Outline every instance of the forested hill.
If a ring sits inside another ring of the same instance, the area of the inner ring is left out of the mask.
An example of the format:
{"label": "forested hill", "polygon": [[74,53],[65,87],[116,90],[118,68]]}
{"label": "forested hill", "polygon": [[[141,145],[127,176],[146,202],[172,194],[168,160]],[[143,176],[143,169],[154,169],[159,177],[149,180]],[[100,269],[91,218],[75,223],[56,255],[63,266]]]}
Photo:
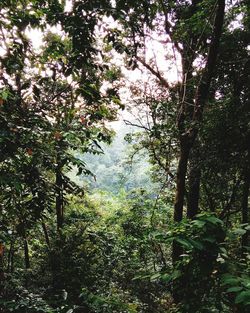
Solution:
{"label": "forested hill", "polygon": [[129,143],[125,137],[139,131],[134,127],[128,126],[122,121],[119,122],[111,123],[110,127],[114,129],[115,133],[111,144],[100,144],[104,153],[98,154],[87,154],[78,156],[86,163],[88,168],[94,176],[88,176],[88,179],[84,176],[79,177],[76,181],[81,184],[89,186],[89,190],[97,189],[107,191],[118,194],[121,189],[123,189],[127,192],[139,188],[149,191],[157,187],[152,181],[152,174],[150,171],[151,166],[148,159],[146,150],[144,148],[137,151],[133,148],[133,143]]}

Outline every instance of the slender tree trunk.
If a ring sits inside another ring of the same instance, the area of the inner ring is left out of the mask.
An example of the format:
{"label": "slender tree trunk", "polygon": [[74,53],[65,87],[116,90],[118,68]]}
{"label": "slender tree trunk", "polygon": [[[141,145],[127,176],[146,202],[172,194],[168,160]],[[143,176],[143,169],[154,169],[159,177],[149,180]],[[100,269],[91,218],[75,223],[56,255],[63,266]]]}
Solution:
{"label": "slender tree trunk", "polygon": [[60,152],[61,149],[60,144],[61,144],[59,141],[58,146],[57,157],[56,180],[55,185],[56,183],[56,201],[55,205],[57,220],[57,226],[58,236],[57,249],[51,252],[51,267],[53,275],[53,286],[55,290],[56,290],[60,289],[62,285],[61,276],[61,256],[63,252],[62,249],[62,240],[61,231],[63,227],[64,219],[64,202],[63,193],[64,187],[63,180],[63,176],[62,172],[64,164],[63,160],[61,159]]}
{"label": "slender tree trunk", "polygon": [[[248,203],[250,188],[250,177],[249,173],[246,173],[244,181],[243,189],[242,202],[242,222],[243,224],[247,224],[249,221],[249,216],[248,218],[249,212],[248,214],[249,208]],[[243,255],[246,251],[246,248],[249,244],[249,232],[247,231],[242,237],[241,243],[242,247],[242,253]]]}
{"label": "slender tree trunk", "polygon": [[7,268],[7,272],[9,273],[13,272],[12,271],[13,264],[12,266],[13,261],[14,247],[14,242],[15,241],[11,240],[10,247],[8,254],[8,261]]}
{"label": "slender tree trunk", "polygon": [[29,248],[27,238],[26,227],[25,229],[26,221],[24,220],[22,220],[20,224],[21,228],[20,229],[20,234],[23,240],[24,257],[24,264],[26,269],[29,269],[30,267],[30,263]]}
{"label": "slender tree trunk", "polygon": [[14,273],[14,271],[15,267],[14,264],[15,250],[13,245],[13,249],[11,253],[11,261],[10,259],[11,263],[9,264],[11,264],[10,268],[10,272],[13,273]]}
{"label": "slender tree trunk", "polygon": [[[30,269],[30,264],[29,247],[28,242],[26,237],[25,236],[23,240],[24,248],[24,253],[25,267],[26,271],[29,269]],[[29,280],[29,276],[27,271],[25,277],[25,286],[28,290]]]}
{"label": "slender tree trunk", "polygon": [[180,156],[177,169],[176,190],[175,200],[174,209],[174,220],[175,222],[179,222],[182,220],[183,216],[183,210],[185,191],[186,175],[187,171],[187,167],[189,156],[190,148],[186,145],[182,145],[180,153]]}
{"label": "slender tree trunk", "polygon": [[187,217],[191,219],[192,219],[198,214],[199,210],[199,203],[200,187],[201,169],[199,168],[195,168],[197,169],[191,169],[189,181],[189,190],[187,206]]}
{"label": "slender tree trunk", "polygon": [[24,238],[23,245],[24,243],[24,248],[25,264],[25,268],[28,269],[30,268],[30,264],[29,249],[28,242],[26,238]]}
{"label": "slender tree trunk", "polygon": [[[177,170],[176,191],[174,210],[174,221],[178,223],[182,220],[183,216],[183,210],[185,191],[186,176],[189,156],[190,148],[186,143],[185,146],[182,142],[181,147],[180,156]],[[181,246],[178,242],[174,240],[172,248],[172,259],[174,267],[180,258],[180,255],[184,252]],[[173,296],[175,303],[180,303],[182,299],[181,300],[181,295],[179,291],[179,287],[180,281],[173,281]]]}
{"label": "slender tree trunk", "polygon": [[4,267],[4,253],[5,247],[3,243],[0,243],[0,297],[2,297],[4,290],[4,282],[5,278]]}
{"label": "slender tree trunk", "polygon": [[42,226],[45,239],[46,243],[48,248],[50,249],[50,241],[46,225],[43,221],[42,224]]}
{"label": "slender tree trunk", "polygon": [[192,219],[198,214],[199,210],[199,205],[200,187],[201,171],[199,154],[199,150],[196,144],[196,147],[192,152],[190,156],[190,167],[189,176],[188,187],[187,208],[187,217],[191,219]]}
{"label": "slender tree trunk", "polygon": [[[183,216],[183,210],[185,191],[185,187],[187,168],[188,160],[190,151],[188,146],[186,145],[182,145],[180,153],[180,156],[177,170],[176,191],[174,209],[174,220],[175,222],[179,222],[182,220]],[[182,250],[182,249],[180,245],[175,241],[173,243],[172,259],[174,265],[179,259],[180,254],[181,256]]]}
{"label": "slender tree trunk", "polygon": [[[48,249],[48,253],[50,265],[51,267],[53,286],[57,290],[59,285],[60,287],[60,279],[59,275],[60,269],[60,252],[58,256],[58,254],[56,254],[55,250],[51,249],[51,246],[49,237],[46,225],[43,221],[42,224],[42,226],[45,239]],[[59,229],[60,231],[60,228]]]}
{"label": "slender tree trunk", "polygon": [[59,157],[58,158],[56,173],[56,206],[57,224],[57,230],[60,231],[60,230],[63,226],[63,222],[64,218],[63,213],[63,183],[62,170],[61,161]]}

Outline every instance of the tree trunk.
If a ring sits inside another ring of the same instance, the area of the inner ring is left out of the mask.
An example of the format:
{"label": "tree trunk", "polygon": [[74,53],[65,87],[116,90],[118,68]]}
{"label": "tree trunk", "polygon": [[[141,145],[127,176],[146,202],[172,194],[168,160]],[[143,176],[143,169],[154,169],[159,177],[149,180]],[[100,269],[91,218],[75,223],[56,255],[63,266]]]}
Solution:
{"label": "tree trunk", "polygon": [[13,249],[11,253],[11,258],[10,263],[11,261],[10,266],[11,264],[10,269],[10,273],[14,273],[15,267],[14,266],[14,262],[15,250],[13,245]]}
{"label": "tree trunk", "polygon": [[8,254],[8,258],[7,271],[8,273],[12,273],[13,272],[12,270],[13,266],[13,262],[14,248],[14,241],[12,240],[10,244],[10,248]]}
{"label": "tree trunk", "polygon": [[[194,102],[190,106],[185,100],[185,86],[186,82],[184,78],[183,99],[180,106],[177,123],[180,139],[180,155],[177,169],[176,192],[174,210],[174,221],[178,222],[182,221],[185,190],[186,175],[190,152],[194,144],[198,134],[203,115],[203,111],[209,95],[210,87],[216,64],[216,60],[218,53],[220,40],[222,32],[225,8],[225,0],[217,0],[217,6],[216,13],[210,46],[208,52],[207,61],[198,85],[193,95]],[[174,267],[180,257],[182,250],[179,244],[174,240],[173,245],[172,259]],[[176,304],[182,301],[178,287],[178,283],[174,282],[173,289],[173,297]],[[199,179],[194,186],[195,188],[192,201],[196,207],[198,206],[197,201],[199,193]],[[191,117],[190,110],[193,106],[192,115]],[[185,73],[185,68],[184,69],[184,77],[189,73]],[[192,60],[190,60],[189,64],[192,64]],[[185,58],[185,54],[181,56]],[[193,215],[193,209],[191,215]]]}
{"label": "tree trunk", "polygon": [[187,217],[191,219],[192,219],[198,214],[199,210],[199,203],[200,187],[201,169],[199,168],[195,168],[191,169],[189,181],[189,189],[187,205]]}
{"label": "tree trunk", "polygon": [[199,151],[197,145],[196,146],[196,147],[192,152],[190,156],[190,167],[189,176],[188,187],[187,208],[187,218],[193,219],[198,213],[199,211],[199,201],[200,189],[201,169],[200,164]]}
{"label": "tree trunk", "polygon": [[[174,210],[174,220],[175,222],[179,222],[182,220],[183,216],[183,210],[185,191],[185,187],[187,168],[188,161],[190,149],[187,145],[183,145],[182,143],[181,147],[180,156],[177,171],[176,192]],[[179,259],[180,254],[181,256],[182,250],[182,249],[180,245],[175,241],[173,243],[172,259],[174,265]]]}
{"label": "tree trunk", "polygon": [[4,267],[4,252],[5,248],[4,243],[0,243],[0,297],[2,297],[4,290],[4,282],[5,278]]}
{"label": "tree trunk", "polygon": [[175,200],[174,209],[174,220],[175,222],[179,222],[182,220],[183,216],[183,210],[185,191],[185,185],[186,179],[187,167],[189,156],[190,148],[186,145],[182,145],[180,153],[180,156],[177,169],[176,190]]}
{"label": "tree trunk", "polygon": [[[249,194],[250,184],[250,177],[249,173],[246,173],[244,181],[243,189],[242,202],[242,224],[246,224],[249,222],[248,213],[249,208],[248,205]],[[242,237],[241,243],[242,249],[242,253],[243,255],[246,251],[246,247],[248,247],[249,243],[249,232],[247,231]]]}
{"label": "tree trunk", "polygon": [[[216,60],[218,53],[224,18],[225,4],[225,0],[218,0],[216,14],[212,36],[212,38],[208,53],[207,61],[200,80],[200,84],[196,88],[193,114],[191,122],[189,121],[190,126],[184,126],[188,121],[187,119],[190,114],[186,115],[188,111],[183,102],[181,106],[177,122],[180,136],[180,156],[177,170],[176,193],[174,209],[174,221],[179,222],[182,220],[185,189],[185,183],[190,151],[194,145],[199,129],[199,125],[202,119],[203,112],[209,93],[210,86],[216,64]],[[178,258],[179,249],[173,244],[173,262],[179,259]],[[196,187],[196,195],[198,189]],[[197,197],[195,201],[197,202]]]}
{"label": "tree trunk", "polygon": [[25,263],[25,268],[28,269],[30,268],[30,264],[29,249],[28,242],[26,238],[24,238],[24,243],[23,241],[24,245],[24,249]]}
{"label": "tree trunk", "polygon": [[63,215],[63,186],[62,167],[60,158],[58,155],[57,159],[57,163],[56,176],[56,206],[57,224],[57,229],[59,232],[63,225],[64,216]]}
{"label": "tree trunk", "polygon": [[42,226],[43,230],[46,243],[49,249],[50,249],[50,241],[46,225],[43,221],[42,224]]}

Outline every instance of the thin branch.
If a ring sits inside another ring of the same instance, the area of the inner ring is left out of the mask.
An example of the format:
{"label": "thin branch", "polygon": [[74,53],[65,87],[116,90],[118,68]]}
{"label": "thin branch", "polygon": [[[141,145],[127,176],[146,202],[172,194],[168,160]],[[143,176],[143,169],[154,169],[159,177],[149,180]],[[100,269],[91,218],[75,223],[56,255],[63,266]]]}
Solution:
{"label": "thin branch", "polygon": [[140,125],[138,124],[132,123],[132,122],[128,120],[124,120],[124,123],[127,125],[132,126],[143,129],[147,131],[150,131],[150,128],[148,128],[145,126],[141,124]]}
{"label": "thin branch", "polygon": [[170,88],[169,84],[166,79],[162,76],[158,70],[156,70],[151,66],[144,60],[141,58],[137,56],[136,59],[146,68],[156,77],[157,77],[161,84],[163,86],[167,88]]}

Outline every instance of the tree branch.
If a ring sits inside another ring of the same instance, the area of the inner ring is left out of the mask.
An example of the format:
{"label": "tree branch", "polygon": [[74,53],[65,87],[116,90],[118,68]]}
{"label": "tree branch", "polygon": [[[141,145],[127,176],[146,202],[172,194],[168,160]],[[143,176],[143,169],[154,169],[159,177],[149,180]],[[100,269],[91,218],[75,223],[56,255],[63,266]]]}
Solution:
{"label": "tree branch", "polygon": [[146,68],[160,81],[161,85],[167,88],[171,87],[169,85],[169,84],[166,79],[162,76],[158,70],[156,70],[151,66],[147,63],[141,58],[137,56],[136,59]]}
{"label": "tree branch", "polygon": [[141,124],[139,125],[140,124],[136,124],[128,120],[124,120],[124,123],[129,126],[133,126],[139,128],[141,128],[147,131],[149,131],[151,130],[147,127]]}

